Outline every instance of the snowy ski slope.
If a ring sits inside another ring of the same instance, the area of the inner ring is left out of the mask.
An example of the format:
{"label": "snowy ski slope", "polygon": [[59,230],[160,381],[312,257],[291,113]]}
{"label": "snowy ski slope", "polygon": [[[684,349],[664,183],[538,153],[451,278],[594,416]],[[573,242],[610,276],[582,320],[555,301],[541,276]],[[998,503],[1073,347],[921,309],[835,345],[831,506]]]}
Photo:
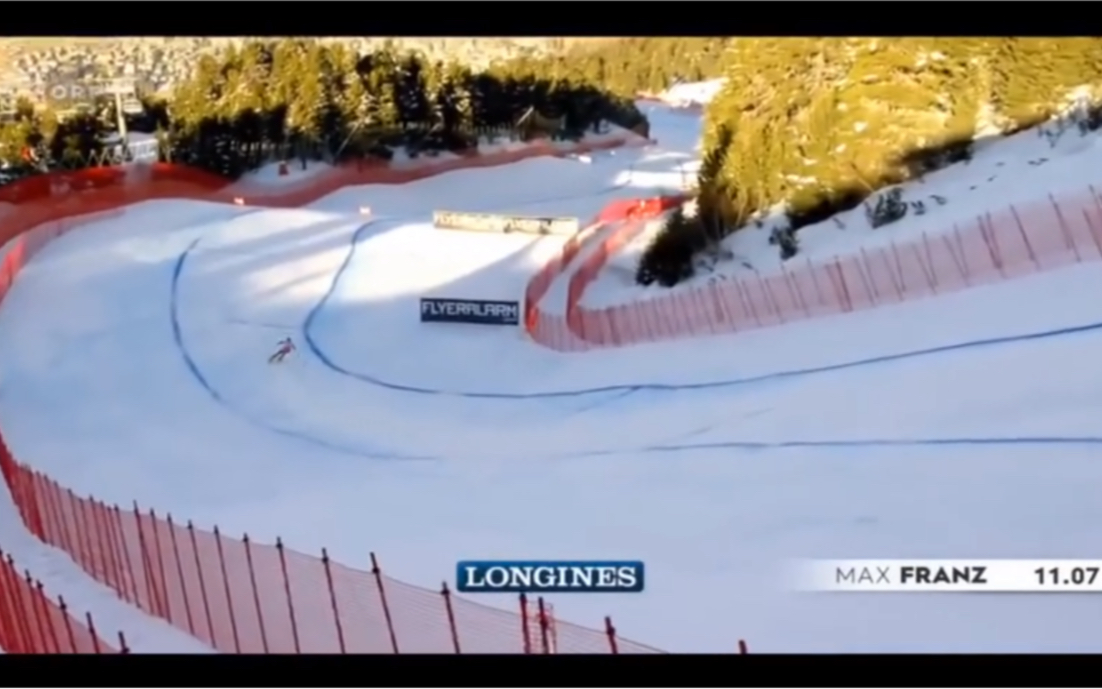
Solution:
{"label": "snowy ski slope", "polygon": [[[314,553],[323,545],[336,560],[363,567],[370,549],[381,554],[392,576],[433,587],[461,559],[642,559],[649,566],[647,592],[636,596],[554,596],[557,616],[584,624],[611,613],[621,634],[673,651],[732,651],[739,637],[761,652],[930,651],[1092,651],[1102,643],[1095,630],[1102,605],[1091,596],[807,595],[781,589],[786,562],[797,557],[1089,557],[1096,553],[1102,372],[1091,365],[1102,339],[1102,271],[1087,265],[920,302],[727,337],[566,356],[538,348],[513,329],[421,325],[415,308],[420,295],[518,299],[530,274],[556,251],[560,240],[433,231],[433,208],[591,216],[610,201],[676,189],[692,164],[699,120],[649,105],[662,150],[627,151],[448,174],[406,186],[350,188],[299,210],[271,210],[179,201],[147,203],[53,242],[28,267],[0,311],[0,418],[14,454],[79,492],[127,505],[133,498],[164,511]],[[195,642],[108,599],[58,554],[31,543],[4,502],[0,543],[29,562],[52,590],[82,602],[104,628],[122,627],[135,650],[197,651]],[[290,334],[301,348],[283,367],[264,363],[277,340]]]}

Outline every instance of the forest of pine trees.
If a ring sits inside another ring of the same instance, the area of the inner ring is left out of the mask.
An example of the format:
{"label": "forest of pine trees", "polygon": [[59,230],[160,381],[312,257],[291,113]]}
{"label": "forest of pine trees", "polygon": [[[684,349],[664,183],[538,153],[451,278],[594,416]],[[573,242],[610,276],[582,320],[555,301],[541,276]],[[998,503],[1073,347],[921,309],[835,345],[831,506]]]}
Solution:
{"label": "forest of pine trees", "polygon": [[[386,158],[395,147],[405,147],[413,155],[468,148],[481,136],[520,135],[513,126],[530,107],[548,120],[562,120],[562,130],[544,133],[569,139],[610,123],[647,134],[647,122],[632,103],[638,92],[659,91],[676,79],[700,79],[720,74],[728,38],[630,38],[579,44],[557,55],[512,59],[477,72],[456,62],[431,61],[388,45],[362,56],[340,44],[301,39],[258,41],[205,56],[194,67],[192,78],[178,86],[167,100],[143,99],[144,113],[128,120],[131,130],[158,133],[161,159],[198,166],[233,178],[276,157],[331,160],[372,155]],[[23,103],[12,120],[0,125],[0,156],[7,179],[48,170],[119,162],[115,149],[103,145],[113,128],[113,105],[106,101],[92,111],[59,122],[55,115]],[[35,152],[33,165],[25,159],[28,149]]]}
{"label": "forest of pine trees", "polygon": [[728,41],[720,67],[727,82],[705,111],[704,161],[697,179],[699,211],[694,218],[676,217],[658,233],[641,258],[636,281],[670,286],[693,276],[695,258],[775,205],[786,204],[789,226],[778,231],[775,242],[785,258],[798,254],[798,229],[859,205],[874,192],[968,158],[975,134],[1009,134],[1037,124],[1065,107],[1072,92],[1088,86],[1095,113],[1088,118],[1094,128],[1102,119],[1096,111],[1102,92],[1102,38],[759,38]]}
{"label": "forest of pine trees", "polygon": [[[549,121],[562,122],[559,130],[540,133],[554,137],[575,138],[610,123],[646,134],[648,124],[632,102],[635,89],[658,86],[670,67],[671,48],[663,48],[665,59],[656,64],[632,65],[638,56],[630,40],[596,44],[597,50],[576,49],[556,56],[517,58],[478,72],[454,62],[427,61],[418,54],[399,52],[388,45],[367,55],[352,52],[340,43],[321,43],[306,38],[253,42],[205,56],[194,66],[193,75],[165,100],[143,99],[145,113],[129,119],[131,130],[157,132],[161,159],[202,167],[233,178],[276,157],[333,160],[367,156],[388,157],[394,148],[403,147],[413,156],[470,147],[482,136],[523,136],[514,125],[530,109]],[[8,180],[22,173],[115,162],[103,143],[113,129],[113,105],[105,101],[100,108],[61,121],[53,114],[22,103],[12,120],[0,126],[0,154]],[[695,58],[683,60],[687,74],[696,75]],[[33,165],[26,158],[28,148],[35,153]]]}
{"label": "forest of pine trees", "polygon": [[427,62],[414,53],[399,54],[387,47],[367,55],[356,55],[339,44],[323,45],[312,41],[288,40],[275,43],[254,43],[201,60],[192,79],[177,89],[162,119],[166,159],[216,170],[231,178],[263,162],[275,147],[288,157],[332,159],[388,155],[393,148],[403,147],[412,155],[468,148],[488,134],[513,133],[517,121],[531,109],[549,120],[561,120],[561,129],[544,134],[574,139],[607,123],[645,130],[646,122],[630,99],[616,97],[555,60],[539,63],[519,62],[476,72],[454,63]]}

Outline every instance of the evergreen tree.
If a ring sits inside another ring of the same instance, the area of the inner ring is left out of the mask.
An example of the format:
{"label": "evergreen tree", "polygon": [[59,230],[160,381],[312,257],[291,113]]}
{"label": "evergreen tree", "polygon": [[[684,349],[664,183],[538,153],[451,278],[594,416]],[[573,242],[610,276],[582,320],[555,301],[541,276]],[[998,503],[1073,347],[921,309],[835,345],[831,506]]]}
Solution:
{"label": "evergreen tree", "polygon": [[[399,52],[391,42],[365,54],[356,54],[340,43],[326,44],[308,39],[243,41],[199,58],[190,78],[179,84],[167,100],[144,99],[142,115],[132,120],[144,131],[156,132],[161,144],[160,158],[201,167],[232,176],[265,163],[273,152],[293,151],[300,158],[358,155],[389,155],[387,147],[414,146],[429,150],[465,148],[475,143],[478,132],[512,130],[520,116],[532,111],[545,130],[536,134],[578,134],[607,118],[630,128],[644,119],[629,101],[614,97],[593,78],[597,64],[605,71],[610,61],[578,53],[576,58],[542,58],[527,56],[477,72],[453,62],[428,62],[419,55]],[[44,158],[63,158],[69,166],[87,164],[84,154],[97,148],[91,122],[67,122],[61,127],[47,115],[37,118],[35,139],[49,149]],[[28,126],[13,120],[0,133],[0,142],[8,142],[9,158],[27,136],[18,128]]]}

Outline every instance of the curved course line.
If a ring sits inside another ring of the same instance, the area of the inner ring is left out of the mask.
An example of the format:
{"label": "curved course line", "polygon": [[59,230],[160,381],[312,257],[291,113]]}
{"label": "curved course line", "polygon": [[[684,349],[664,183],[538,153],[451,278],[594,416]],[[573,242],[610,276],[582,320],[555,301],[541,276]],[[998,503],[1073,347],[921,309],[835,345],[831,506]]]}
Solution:
{"label": "curved course line", "polygon": [[363,458],[390,460],[435,460],[439,458],[368,450],[332,442],[322,437],[277,426],[247,413],[226,399],[208,379],[193,357],[184,339],[179,319],[179,284],[188,258],[202,239],[197,237],[178,257],[173,268],[169,298],[169,315],[175,346],[190,375],[210,396],[218,404],[249,423],[276,434],[330,450]]}
{"label": "curved course line", "polygon": [[[313,338],[312,329],[318,316],[328,303],[345,271],[351,263],[364,232],[378,222],[408,221],[417,215],[365,223],[353,233],[348,253],[323,296],[308,313],[300,329],[308,348],[323,365],[337,373],[387,389],[416,394],[448,395],[457,397],[512,400],[575,397],[619,392],[616,398],[638,391],[675,391],[717,389],[811,375],[880,364],[967,349],[1058,337],[1102,329],[1102,322],[1023,334],[981,339],[815,367],[774,372],[744,378],[677,384],[642,383],[528,393],[511,393],[452,390],[406,385],[344,368],[329,357]],[[744,441],[721,441],[699,444],[667,444],[635,449],[572,453],[566,456],[588,456],[637,452],[691,451],[722,448],[739,449],[771,449],[795,447],[860,447],[1033,444],[1100,444],[1102,438],[1086,437],[991,437],[987,438],[880,439],[821,441],[812,440],[771,443]],[[187,258],[198,243],[198,239],[180,255],[173,275],[171,313],[174,337],[181,355],[191,375],[217,402],[251,423],[275,433],[348,454],[381,459],[440,459],[439,457],[407,456],[390,453],[367,453],[298,431],[276,427],[263,420],[251,417],[225,400],[210,383],[190,355],[179,328],[177,302],[178,282]]]}
{"label": "curved course line", "polygon": [[715,441],[703,443],[666,444],[623,450],[606,450],[572,453],[561,458],[571,458],[628,454],[643,454],[724,449],[759,450],[808,448],[849,448],[987,446],[1030,445],[1083,445],[1090,446],[1102,444],[1102,437],[1090,436],[1020,436],[1016,437],[973,437],[910,439],[799,440],[770,442],[744,441]]}
{"label": "curved course line", "polygon": [[[202,239],[197,237],[177,258],[171,280],[169,312],[175,346],[189,374],[216,403],[248,423],[276,434],[345,454],[374,459],[401,460],[437,460],[442,458],[362,449],[340,444],[303,432],[280,427],[247,413],[226,399],[210,381],[194,359],[183,337],[179,319],[178,297],[180,280],[188,258]],[[550,196],[525,202],[519,207],[550,202],[600,196],[627,187],[634,173],[633,162],[624,181],[604,187],[594,192]],[[340,276],[351,260],[354,249],[362,232],[374,223],[368,222],[356,230],[351,241],[349,253],[323,298],[308,314],[306,324],[310,323],[333,292]],[[329,359],[312,341],[307,324],[302,329],[304,339],[319,361],[336,372],[353,377],[359,377],[351,372],[346,372]],[[415,220],[425,214],[385,219],[389,222]],[[268,211],[270,207],[247,210],[244,214]],[[385,382],[363,378],[368,382],[384,387],[388,387]]]}
{"label": "curved course line", "polygon": [[[701,443],[672,443],[633,448],[574,452],[559,455],[553,459],[564,459],[635,454],[702,451],[720,449],[765,450],[803,448],[842,448],[1040,445],[1102,445],[1102,437],[1084,436],[1017,436],[1013,437],[998,437],[903,439],[799,440],[774,442],[742,441],[716,441]],[[282,436],[343,453],[373,459],[438,461],[446,458],[439,456],[420,456],[370,452],[335,443],[309,433],[282,428],[247,414],[228,402],[210,383],[191,355],[183,339],[178,317],[178,284],[188,257],[201,240],[197,238],[179,257],[173,271],[170,309],[174,339],[178,350],[190,373],[215,401],[251,424]],[[1102,328],[1102,324],[1089,325],[1031,334],[988,339],[820,368],[776,374],[750,379],[683,386],[662,386],[655,389],[685,389],[749,383],[780,377],[847,368],[958,349],[1058,336]],[[312,341],[307,340],[309,348],[332,370],[390,389],[415,393],[448,394],[440,391],[388,383],[365,375],[348,372],[328,360]],[[565,396],[565,393],[532,393],[523,397],[540,397]],[[324,298],[310,312],[314,316],[325,303]],[[357,235],[373,224],[366,223],[355,231]],[[491,395],[500,398],[520,397],[503,394]],[[478,394],[451,393],[460,396],[474,397]],[[628,390],[633,386],[619,386],[619,390]],[[351,253],[342,268],[351,260]]]}
{"label": "curved course line", "polygon": [[336,373],[385,389],[416,394],[451,396],[466,398],[516,400],[527,399],[565,398],[599,394],[634,392],[639,386],[618,386],[571,391],[526,393],[509,393],[454,390],[408,385],[383,379],[370,374],[351,370],[334,361],[315,340],[313,330],[317,319],[325,309],[356,254],[364,233],[382,223],[404,222],[403,219],[380,219],[363,224],[353,233],[348,251],[343,261],[333,275],[332,280],[320,299],[309,311],[301,326],[302,337],[308,349],[323,365]]}
{"label": "curved course line", "polygon": [[590,395],[617,393],[627,394],[642,391],[667,392],[718,389],[801,377],[893,362],[969,349],[997,346],[1034,340],[1048,339],[1101,330],[1102,322],[1026,333],[973,340],[807,368],[777,371],[748,377],[689,383],[646,383],[611,385],[564,390],[523,393],[510,393],[486,391],[454,390],[409,385],[385,380],[370,374],[351,370],[335,362],[316,341],[312,331],[317,318],[325,308],[355,256],[363,233],[375,225],[368,221],[353,233],[347,255],[334,274],[333,279],[321,298],[309,311],[301,329],[308,348],[321,363],[335,372],[384,388],[409,393],[488,399],[542,399],[580,397]]}

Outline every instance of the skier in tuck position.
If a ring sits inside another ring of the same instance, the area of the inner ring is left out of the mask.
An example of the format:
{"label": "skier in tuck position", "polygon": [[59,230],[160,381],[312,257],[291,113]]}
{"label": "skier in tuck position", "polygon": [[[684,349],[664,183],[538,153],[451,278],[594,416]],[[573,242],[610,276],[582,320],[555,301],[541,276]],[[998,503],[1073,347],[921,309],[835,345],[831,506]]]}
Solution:
{"label": "skier in tuck position", "polygon": [[281,363],[287,355],[296,350],[294,343],[290,337],[286,337],[277,343],[277,350],[269,357],[268,364]]}

